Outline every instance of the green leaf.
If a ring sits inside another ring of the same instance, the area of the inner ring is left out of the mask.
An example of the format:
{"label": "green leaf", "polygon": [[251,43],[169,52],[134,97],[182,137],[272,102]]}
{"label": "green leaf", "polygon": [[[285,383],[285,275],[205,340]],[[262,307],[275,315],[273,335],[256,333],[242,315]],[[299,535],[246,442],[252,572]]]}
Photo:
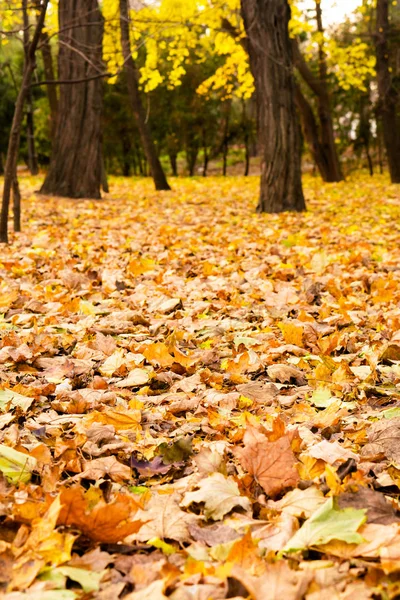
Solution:
{"label": "green leaf", "polygon": [[5,411],[11,408],[20,407],[24,412],[29,409],[34,400],[33,398],[27,397],[7,389],[4,390],[0,390],[0,411]]}
{"label": "green leaf", "polygon": [[30,481],[32,471],[36,467],[37,463],[36,459],[24,453],[18,451],[5,445],[0,445],[0,470],[10,482],[15,484],[20,482],[27,483]]}
{"label": "green leaf", "polygon": [[353,543],[361,543],[365,540],[357,531],[362,524],[366,522],[366,515],[367,509],[359,509],[349,508],[341,510],[337,508],[335,500],[331,497],[308,519],[289,541],[281,552],[296,552],[311,547],[325,544],[333,540],[340,540],[350,544]]}
{"label": "green leaf", "polygon": [[386,419],[390,419],[395,418],[400,416],[400,407],[394,407],[383,411],[383,417]]}
{"label": "green leaf", "polygon": [[326,388],[319,388],[314,391],[310,399],[313,404],[318,408],[326,408],[336,400],[332,395],[331,391]]}
{"label": "green leaf", "polygon": [[57,571],[66,576],[70,579],[78,583],[82,588],[84,592],[88,593],[98,591],[101,580],[106,572],[106,569],[99,572],[91,571],[84,569],[75,567],[67,566],[57,567]]}

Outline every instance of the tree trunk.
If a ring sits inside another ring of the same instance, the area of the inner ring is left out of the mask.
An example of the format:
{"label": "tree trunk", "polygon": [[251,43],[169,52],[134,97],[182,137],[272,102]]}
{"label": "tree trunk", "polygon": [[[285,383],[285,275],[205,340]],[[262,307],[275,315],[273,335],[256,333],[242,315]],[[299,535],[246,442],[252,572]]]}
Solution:
{"label": "tree trunk", "polygon": [[[129,158],[130,158],[131,145],[130,141],[129,136],[122,132],[122,154],[123,158],[122,173],[124,177],[130,177],[130,169],[131,167]],[[134,173],[136,176],[136,168]],[[136,167],[136,164],[134,166]]]}
{"label": "tree trunk", "polygon": [[[43,32],[41,42],[41,50],[43,62],[45,77],[47,81],[55,81],[55,76],[51,48],[47,32]],[[55,138],[57,121],[58,107],[57,85],[49,84],[46,87],[50,110],[50,134],[52,143]]]}
{"label": "tree trunk", "polygon": [[188,145],[186,149],[186,160],[188,172],[189,176],[192,177],[195,175],[195,170],[197,161],[198,153],[198,145],[194,143],[193,145]]}
{"label": "tree trunk", "polygon": [[304,136],[308,144],[309,149],[313,158],[314,162],[318,169],[323,180],[328,182],[329,176],[329,168],[328,161],[325,155],[325,150],[319,141],[318,126],[311,105],[303,94],[299,85],[296,83],[295,90],[295,98],[297,107],[298,107],[303,129]]}
{"label": "tree trunk", "polygon": [[292,70],[292,59],[288,28],[290,10],[287,0],[241,0],[242,13],[248,40],[248,47],[251,69],[255,82],[258,117],[258,130],[261,154],[261,186],[259,203],[257,210],[261,212],[275,213],[285,211],[301,211],[305,209],[305,204],[301,180],[301,166],[300,135],[294,101],[294,82]]}
{"label": "tree trunk", "polygon": [[170,151],[169,153],[169,157],[172,173],[173,176],[176,177],[178,176],[177,165],[177,153],[175,152]]}
{"label": "tree trunk", "polygon": [[[101,143],[102,82],[99,78],[93,80],[62,85],[60,89],[59,111],[49,170],[40,193],[76,198],[101,198],[100,189],[102,181]],[[103,27],[103,18],[98,5],[98,0],[59,0],[59,42],[60,46],[58,62],[59,79],[65,81],[87,79],[103,72],[102,53]]]}
{"label": "tree trunk", "polygon": [[376,56],[377,62],[376,66],[383,139],[387,155],[389,170],[392,183],[400,183],[400,120],[399,99],[400,95],[394,84],[390,68],[390,53],[388,40],[389,30],[389,0],[377,0],[376,37]]}
{"label": "tree trunk", "polygon": [[317,28],[320,35],[320,40],[318,54],[319,76],[321,87],[321,93],[317,96],[318,104],[318,111],[321,128],[321,142],[327,162],[328,169],[326,181],[337,182],[343,180],[340,164],[335,143],[331,104],[328,86],[328,73],[323,40],[324,31],[322,21],[322,17],[321,0],[316,0],[316,12]]}
{"label": "tree trunk", "polygon": [[121,42],[127,81],[128,92],[132,110],[135,116],[141,139],[147,160],[150,166],[152,176],[157,190],[170,190],[167,180],[158,157],[149,127],[146,121],[146,117],[139,91],[137,68],[131,52],[129,29],[129,5],[128,0],[120,0],[120,14]]}
{"label": "tree trunk", "polygon": [[[318,52],[319,77],[315,76],[307,64],[302,55],[296,40],[292,42],[293,48],[294,62],[297,69],[304,81],[316,97],[319,124],[318,125],[310,105],[305,97],[301,98],[301,90],[296,90],[296,103],[301,113],[304,133],[317,166],[324,181],[331,182],[343,181],[343,177],[335,143],[330,93],[328,87],[326,57],[323,42],[321,38]],[[324,33],[320,0],[316,0],[316,10],[317,28],[322,38]]]}
{"label": "tree trunk", "polygon": [[[40,13],[31,42],[25,56],[23,74],[21,85],[16,102],[10,133],[6,163],[0,223],[0,242],[4,243],[8,243],[8,217],[11,191],[16,175],[16,171],[18,156],[21,129],[24,111],[24,105],[27,93],[30,86],[33,72],[35,68],[35,55],[41,32],[43,28],[46,13],[49,0],[43,0]],[[22,0],[23,11],[27,9],[27,0]]]}
{"label": "tree trunk", "polygon": [[30,88],[27,93],[26,104],[27,109],[26,114],[27,135],[28,157],[28,166],[29,170],[32,175],[37,175],[39,171],[38,162],[36,151],[34,128],[33,105],[33,100],[31,90]]}
{"label": "tree trunk", "polygon": [[205,125],[202,129],[202,133],[203,155],[203,163],[202,176],[205,177],[207,176],[207,173],[209,161],[209,155],[207,143],[207,133]]}
{"label": "tree trunk", "polygon": [[249,133],[246,129],[244,137],[245,149],[245,164],[244,175],[245,177],[249,176],[250,166],[250,145],[249,143],[250,137]]}
{"label": "tree trunk", "polygon": [[[26,96],[26,116],[27,138],[28,160],[28,166],[29,170],[32,175],[37,175],[39,170],[35,145],[34,127],[33,104],[32,88],[28,88]],[[24,27],[23,36],[25,59],[29,49],[30,40],[29,39],[29,28],[30,26],[27,5],[23,5],[23,23]]]}
{"label": "tree trunk", "polygon": [[14,232],[21,232],[21,197],[18,178],[16,174],[13,181],[13,216]]}

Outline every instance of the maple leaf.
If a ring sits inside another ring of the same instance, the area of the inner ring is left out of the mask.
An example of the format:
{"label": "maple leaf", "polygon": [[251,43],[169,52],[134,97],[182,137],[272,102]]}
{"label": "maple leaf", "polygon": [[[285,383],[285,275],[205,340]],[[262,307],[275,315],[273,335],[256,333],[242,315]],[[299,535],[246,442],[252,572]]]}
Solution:
{"label": "maple leaf", "polygon": [[243,439],[244,447],[236,449],[235,453],[243,467],[250,473],[263,488],[268,495],[273,496],[280,492],[286,488],[295,486],[299,480],[298,472],[295,467],[296,461],[295,457],[291,448],[290,436],[286,434],[275,441],[269,441],[260,431],[253,427],[247,427]]}
{"label": "maple leaf", "polygon": [[153,538],[169,539],[181,542],[185,542],[190,538],[189,531],[189,526],[197,521],[197,517],[192,514],[185,513],[179,506],[180,497],[175,493],[166,493],[154,492],[145,508],[137,513],[137,517],[146,522],[141,529],[134,537],[138,541],[147,542]]}
{"label": "maple leaf", "polygon": [[132,495],[119,492],[107,504],[103,499],[101,490],[90,488],[87,492],[79,484],[61,490],[60,499],[62,507],[58,520],[58,524],[78,528],[88,537],[97,542],[117,543],[129,535],[137,532],[145,521],[136,518],[141,505]]}
{"label": "maple leaf", "polygon": [[204,503],[204,513],[206,517],[215,520],[220,520],[235,507],[240,507],[245,510],[249,510],[251,506],[250,500],[247,497],[241,496],[237,483],[225,477],[220,473],[213,473],[208,477],[200,481],[198,485],[199,489],[193,492],[186,492],[180,506],[188,507],[193,503]]}
{"label": "maple leaf", "polygon": [[85,478],[97,481],[101,479],[105,476],[109,476],[112,481],[123,483],[125,481],[130,480],[132,476],[131,469],[127,466],[121,463],[113,456],[104,457],[90,461],[86,461],[84,464],[84,470],[74,478]]}

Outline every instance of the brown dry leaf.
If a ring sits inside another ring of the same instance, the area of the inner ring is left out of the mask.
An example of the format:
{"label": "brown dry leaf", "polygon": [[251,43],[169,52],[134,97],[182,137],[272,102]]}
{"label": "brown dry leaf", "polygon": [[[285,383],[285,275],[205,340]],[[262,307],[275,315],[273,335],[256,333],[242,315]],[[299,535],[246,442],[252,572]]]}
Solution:
{"label": "brown dry leaf", "polygon": [[275,385],[271,383],[251,382],[252,383],[238,385],[236,388],[242,395],[261,404],[271,404],[276,397],[279,393],[278,389]]}
{"label": "brown dry leaf", "polygon": [[338,499],[339,508],[343,509],[348,507],[357,508],[367,508],[367,522],[387,525],[396,522],[400,522],[400,518],[397,514],[393,506],[390,502],[390,498],[386,499],[383,493],[369,489],[370,488],[361,487],[355,492],[349,492],[340,495]]}
{"label": "brown dry leaf", "polygon": [[275,364],[268,367],[267,370],[268,375],[272,381],[276,382],[277,381],[281,383],[289,383],[293,381],[297,386],[306,385],[307,380],[303,372],[299,369],[290,365],[286,364]]}
{"label": "brown dry leaf", "polygon": [[78,529],[89,538],[97,542],[115,543],[138,531],[145,521],[136,517],[141,505],[132,495],[120,492],[115,495],[109,503],[104,502],[101,490],[92,488],[86,491],[79,485],[62,489],[60,498],[62,507],[58,520],[58,525],[70,526]]}
{"label": "brown dry leaf", "polygon": [[85,478],[97,481],[106,476],[110,477],[111,480],[119,483],[123,483],[131,479],[132,475],[130,467],[121,463],[113,455],[108,457],[104,457],[90,461],[86,461],[84,464],[84,470],[79,475],[75,476],[75,479]]}
{"label": "brown dry leaf", "polygon": [[140,510],[136,516],[146,522],[137,534],[133,538],[142,542],[146,542],[153,538],[168,539],[180,542],[187,542],[190,538],[189,529],[190,525],[197,522],[198,517],[192,514],[182,511],[179,505],[181,498],[178,494],[169,492],[165,493],[157,492],[153,493],[144,510]]}
{"label": "brown dry leaf", "polygon": [[389,420],[383,420],[372,424],[368,430],[368,435],[369,443],[362,448],[361,454],[365,459],[369,458],[373,460],[377,457],[385,457],[394,462],[400,466],[400,416]]}
{"label": "brown dry leaf", "polygon": [[266,567],[266,571],[261,577],[253,577],[246,571],[239,567],[235,567],[232,571],[232,577],[240,581],[252,597],[253,600],[302,600],[313,578],[313,573],[309,571],[298,571],[292,570],[283,560],[277,563]]}
{"label": "brown dry leaf", "polygon": [[140,423],[141,421],[141,412],[138,410],[126,410],[122,408],[114,409],[107,408],[101,412],[95,411],[91,413],[85,418],[85,422],[89,424],[101,424],[114,426],[117,431],[122,430],[131,430],[136,431],[141,429]]}
{"label": "brown dry leaf", "polygon": [[244,469],[250,473],[263,488],[268,495],[273,496],[280,492],[286,488],[293,487],[299,482],[299,475],[296,469],[296,460],[293,452],[291,448],[290,437],[287,433],[275,441],[270,442],[259,430],[253,427],[247,427],[243,440],[244,444],[244,448],[238,448],[235,453]]}

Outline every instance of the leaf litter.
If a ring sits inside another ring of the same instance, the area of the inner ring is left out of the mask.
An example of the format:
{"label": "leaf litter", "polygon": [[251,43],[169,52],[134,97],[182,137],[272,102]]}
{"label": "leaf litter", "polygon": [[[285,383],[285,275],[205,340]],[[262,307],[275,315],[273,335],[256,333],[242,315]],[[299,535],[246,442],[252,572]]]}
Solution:
{"label": "leaf litter", "polygon": [[357,174],[344,184],[325,184],[306,176],[305,187],[310,209],[306,214],[255,215],[256,178],[176,180],[174,193],[154,193],[149,182],[114,179],[113,193],[99,202],[34,197],[37,179],[22,178],[27,223],[12,245],[0,250],[0,592],[11,600],[30,599],[212,599],[234,598],[308,600],[398,597],[400,564],[400,268],[400,196],[384,177],[369,179]]}

